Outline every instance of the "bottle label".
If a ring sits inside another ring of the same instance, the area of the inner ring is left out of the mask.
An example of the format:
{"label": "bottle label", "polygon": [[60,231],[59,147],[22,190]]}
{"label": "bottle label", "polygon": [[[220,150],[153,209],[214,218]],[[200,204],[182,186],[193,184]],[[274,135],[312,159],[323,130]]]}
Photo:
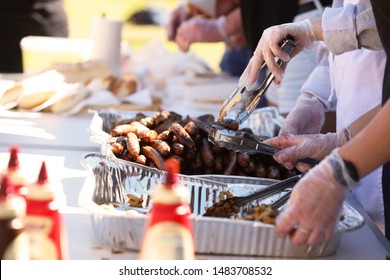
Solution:
{"label": "bottle label", "polygon": [[2,257],[3,260],[26,260],[30,259],[29,244],[29,240],[28,235],[24,232],[22,232],[16,236],[9,244],[5,249],[5,250]]}
{"label": "bottle label", "polygon": [[190,260],[194,259],[194,248],[192,235],[189,229],[177,223],[168,222],[164,222],[155,225],[148,229],[146,233],[141,251],[141,259],[148,260]]}
{"label": "bottle label", "polygon": [[31,259],[44,260],[56,260],[58,255],[57,249],[55,244],[49,235],[51,234],[53,226],[53,222],[50,218],[42,216],[26,216],[26,231],[29,235],[30,241]]}

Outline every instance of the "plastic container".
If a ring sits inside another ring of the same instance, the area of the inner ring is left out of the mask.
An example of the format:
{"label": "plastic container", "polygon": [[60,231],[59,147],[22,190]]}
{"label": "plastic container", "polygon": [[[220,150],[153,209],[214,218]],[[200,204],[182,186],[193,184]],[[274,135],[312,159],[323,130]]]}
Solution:
{"label": "plastic container", "polygon": [[75,63],[88,61],[91,57],[93,45],[91,40],[71,38],[54,37],[34,36],[27,36],[22,39],[20,43],[22,51],[23,65],[24,72],[27,74],[33,74],[43,70],[48,70],[54,63]]}

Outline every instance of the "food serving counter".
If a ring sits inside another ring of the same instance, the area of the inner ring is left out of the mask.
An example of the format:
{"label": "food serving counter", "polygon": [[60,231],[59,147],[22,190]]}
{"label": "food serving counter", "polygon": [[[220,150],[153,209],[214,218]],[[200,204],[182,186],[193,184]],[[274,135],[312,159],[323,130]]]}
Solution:
{"label": "food serving counter", "polygon": [[[96,239],[91,226],[91,213],[81,207],[78,203],[79,194],[83,186],[88,180],[88,174],[81,162],[84,155],[91,152],[98,152],[99,148],[97,144],[90,141],[88,129],[92,118],[92,113],[66,117],[59,115],[43,113],[30,113],[10,111],[0,111],[0,168],[4,169],[8,161],[8,150],[11,144],[18,144],[20,148],[19,161],[28,181],[35,181],[38,173],[38,169],[42,160],[46,161],[50,178],[61,180],[66,197],[66,206],[63,211],[67,236],[68,252],[68,258],[73,260],[126,259],[137,259],[138,252],[113,247]],[[370,260],[368,259],[384,260],[390,253],[390,244],[379,231],[370,219],[352,197],[348,197],[348,201],[365,219],[364,226],[354,231],[344,233],[336,253],[325,259],[346,259],[350,260],[359,259]],[[195,256],[199,259],[261,259],[263,257],[227,255],[208,255],[204,254]]]}

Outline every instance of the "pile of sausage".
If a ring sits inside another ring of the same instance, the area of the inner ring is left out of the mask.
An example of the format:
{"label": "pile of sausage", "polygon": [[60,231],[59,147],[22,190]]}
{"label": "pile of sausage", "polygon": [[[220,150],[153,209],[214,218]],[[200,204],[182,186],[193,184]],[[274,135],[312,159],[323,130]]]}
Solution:
{"label": "pile of sausage", "polygon": [[[208,134],[215,124],[213,115],[203,115],[196,118],[184,117],[172,111],[162,111],[148,117],[140,113],[132,119],[124,120],[114,125],[110,132],[111,138],[109,142],[113,154],[118,158],[157,168],[163,171],[166,158],[173,158],[180,163],[181,174],[191,175],[212,174],[237,175],[276,179],[284,179],[297,174],[295,170],[288,170],[274,160],[271,156],[259,154],[251,155],[230,150],[215,145],[208,141]],[[226,122],[216,124],[221,127],[232,130],[238,130],[237,122],[227,120]],[[247,128],[243,128],[246,132],[250,132]]]}

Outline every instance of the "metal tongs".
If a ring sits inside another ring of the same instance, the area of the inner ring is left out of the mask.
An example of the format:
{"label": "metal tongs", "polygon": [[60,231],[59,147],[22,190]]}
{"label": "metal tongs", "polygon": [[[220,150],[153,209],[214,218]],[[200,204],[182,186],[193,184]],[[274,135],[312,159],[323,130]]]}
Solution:
{"label": "metal tongs", "polygon": [[[233,119],[240,125],[248,118],[255,109],[269,86],[275,77],[272,73],[269,73],[263,81],[263,75],[259,74],[258,80],[254,89],[249,91],[244,87],[238,86],[228,98],[224,102],[221,108],[219,113],[218,120],[220,122],[226,117]],[[288,36],[289,37],[284,38],[282,43],[280,47],[290,55],[296,45],[296,43],[292,37]],[[279,59],[276,62],[279,67],[284,68],[286,64],[283,60]],[[259,73],[261,73],[263,68],[267,67],[265,62],[264,62]]]}
{"label": "metal tongs", "polygon": [[[279,182],[273,184],[259,191],[253,193],[249,195],[240,197],[233,197],[222,200],[208,208],[203,215],[204,216],[221,217],[228,218],[239,211],[239,208],[247,204],[252,201],[267,197],[280,192],[296,183],[300,179],[305,175],[299,174]],[[289,192],[273,203],[272,206],[273,209],[277,209],[281,207],[289,198]]]}
{"label": "metal tongs", "polygon": [[[217,145],[233,151],[251,154],[256,154],[260,153],[270,155],[272,156],[279,151],[283,149],[263,143],[262,144],[262,140],[257,138],[253,135],[246,132],[240,131],[236,131],[224,129],[219,129],[214,127],[210,132],[208,138],[209,141]],[[318,160],[311,158],[303,158],[298,160],[300,162],[306,163],[314,165],[318,164]]]}

